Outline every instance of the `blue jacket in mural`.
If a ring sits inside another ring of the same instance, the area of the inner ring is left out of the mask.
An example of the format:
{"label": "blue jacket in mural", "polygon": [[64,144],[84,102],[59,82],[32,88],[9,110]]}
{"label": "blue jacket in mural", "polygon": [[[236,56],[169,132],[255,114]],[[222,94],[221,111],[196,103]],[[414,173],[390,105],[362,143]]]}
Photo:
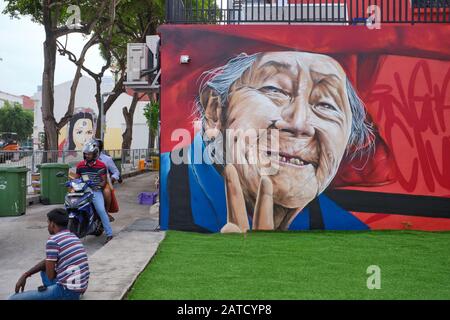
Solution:
{"label": "blue jacket in mural", "polygon": [[[173,165],[171,161],[169,152],[161,154],[160,186],[161,190],[160,201],[160,225],[163,230],[172,229],[205,232],[218,232],[227,223],[227,212],[224,179],[214,165],[205,163],[199,164],[194,164],[193,157],[193,148],[205,148],[201,135],[197,134],[192,144],[187,148],[187,156],[191,158],[190,164]],[[300,212],[290,225],[289,230],[307,230],[314,229],[337,230],[365,230],[369,227],[349,212],[343,209],[322,193],[314,202],[314,206],[309,205]]]}

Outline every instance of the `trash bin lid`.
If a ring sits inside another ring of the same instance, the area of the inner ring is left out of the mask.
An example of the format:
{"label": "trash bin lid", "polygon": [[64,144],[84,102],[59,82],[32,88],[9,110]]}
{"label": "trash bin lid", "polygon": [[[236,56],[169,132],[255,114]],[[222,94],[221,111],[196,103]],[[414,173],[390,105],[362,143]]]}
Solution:
{"label": "trash bin lid", "polygon": [[4,172],[13,173],[21,173],[29,171],[29,169],[24,166],[20,166],[18,167],[0,167],[0,173]]}
{"label": "trash bin lid", "polygon": [[45,163],[37,166],[39,167],[37,168],[48,168],[63,169],[67,169],[71,167],[67,164],[63,163]]}

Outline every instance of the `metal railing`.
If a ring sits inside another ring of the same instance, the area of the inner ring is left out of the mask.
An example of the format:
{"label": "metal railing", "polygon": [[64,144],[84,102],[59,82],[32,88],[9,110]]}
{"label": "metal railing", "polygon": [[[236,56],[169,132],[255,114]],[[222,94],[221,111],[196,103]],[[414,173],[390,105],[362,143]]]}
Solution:
{"label": "metal railing", "polygon": [[[29,193],[31,193],[32,180],[32,175],[39,171],[39,166],[44,163],[64,163],[69,165],[73,171],[77,163],[83,159],[82,151],[48,151],[36,150],[34,151],[0,151],[0,167],[25,167],[29,169],[27,176],[27,185],[29,188]],[[150,161],[152,156],[159,156],[159,150],[155,149],[136,149],[120,150],[108,150],[105,152],[115,160],[120,160],[120,167],[117,169],[121,170],[122,174],[138,171],[140,160]]]}
{"label": "metal railing", "polygon": [[166,0],[166,22],[174,24],[236,24],[259,23],[286,23],[290,24],[307,23],[340,24],[348,25],[365,23],[374,19],[380,23],[450,23],[450,0]]}

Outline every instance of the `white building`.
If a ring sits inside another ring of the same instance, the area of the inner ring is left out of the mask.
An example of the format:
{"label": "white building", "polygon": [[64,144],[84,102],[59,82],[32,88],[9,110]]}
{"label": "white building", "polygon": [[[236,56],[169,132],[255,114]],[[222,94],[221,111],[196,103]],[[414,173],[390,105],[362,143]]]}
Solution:
{"label": "white building", "polygon": [[[121,149],[122,139],[122,134],[126,127],[122,111],[123,106],[129,107],[133,97],[124,93],[119,96],[106,115],[105,148],[109,150]],[[99,112],[95,98],[96,90],[95,80],[87,76],[82,76],[79,82],[75,99],[75,111],[74,115],[81,110],[92,110],[95,118],[98,117]],[[134,116],[133,137],[131,149],[144,149],[148,147],[149,131],[143,112],[144,107],[149,101],[138,102]],[[71,80],[54,86],[54,115],[57,121],[63,117],[67,110],[70,94]],[[32,98],[36,100],[35,111],[33,140],[34,148],[37,149],[40,143],[40,136],[44,131],[41,108],[41,91],[39,87],[37,91]],[[59,143],[61,148],[67,148],[68,144],[70,130],[69,129],[70,125],[74,126],[76,124],[69,124],[67,127],[62,129],[60,133]],[[104,78],[102,85],[102,93],[113,91],[114,84],[112,78]],[[89,128],[92,129],[95,135],[95,128]],[[79,149],[72,146],[72,149]]]}
{"label": "white building", "polygon": [[32,110],[34,107],[34,101],[31,100],[30,97],[23,95],[16,95],[1,91],[0,92],[0,108],[2,108],[6,101],[10,102],[11,103],[15,103],[15,102],[19,103],[24,107],[22,108]]}
{"label": "white building", "polygon": [[3,107],[3,106],[6,101],[12,102],[11,103],[15,102],[22,103],[22,98],[19,96],[18,96],[1,91],[0,92],[0,108]]}

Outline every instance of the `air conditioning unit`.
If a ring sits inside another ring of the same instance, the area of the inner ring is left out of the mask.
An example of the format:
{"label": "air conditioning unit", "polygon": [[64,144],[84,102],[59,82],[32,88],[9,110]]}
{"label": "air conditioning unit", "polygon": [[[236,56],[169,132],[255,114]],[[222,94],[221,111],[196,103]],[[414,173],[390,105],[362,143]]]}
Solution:
{"label": "air conditioning unit", "polygon": [[127,81],[123,83],[127,87],[139,91],[150,91],[159,89],[159,79],[160,75],[159,60],[159,35],[146,36],[146,43],[131,43],[127,44]]}
{"label": "air conditioning unit", "polygon": [[155,68],[158,64],[159,53],[158,50],[158,44],[160,39],[161,38],[157,35],[146,36],[146,44],[149,50],[149,64],[148,68]]}
{"label": "air conditioning unit", "polygon": [[141,71],[148,69],[148,49],[146,43],[127,43],[127,82],[141,82],[146,80],[141,78]]}

